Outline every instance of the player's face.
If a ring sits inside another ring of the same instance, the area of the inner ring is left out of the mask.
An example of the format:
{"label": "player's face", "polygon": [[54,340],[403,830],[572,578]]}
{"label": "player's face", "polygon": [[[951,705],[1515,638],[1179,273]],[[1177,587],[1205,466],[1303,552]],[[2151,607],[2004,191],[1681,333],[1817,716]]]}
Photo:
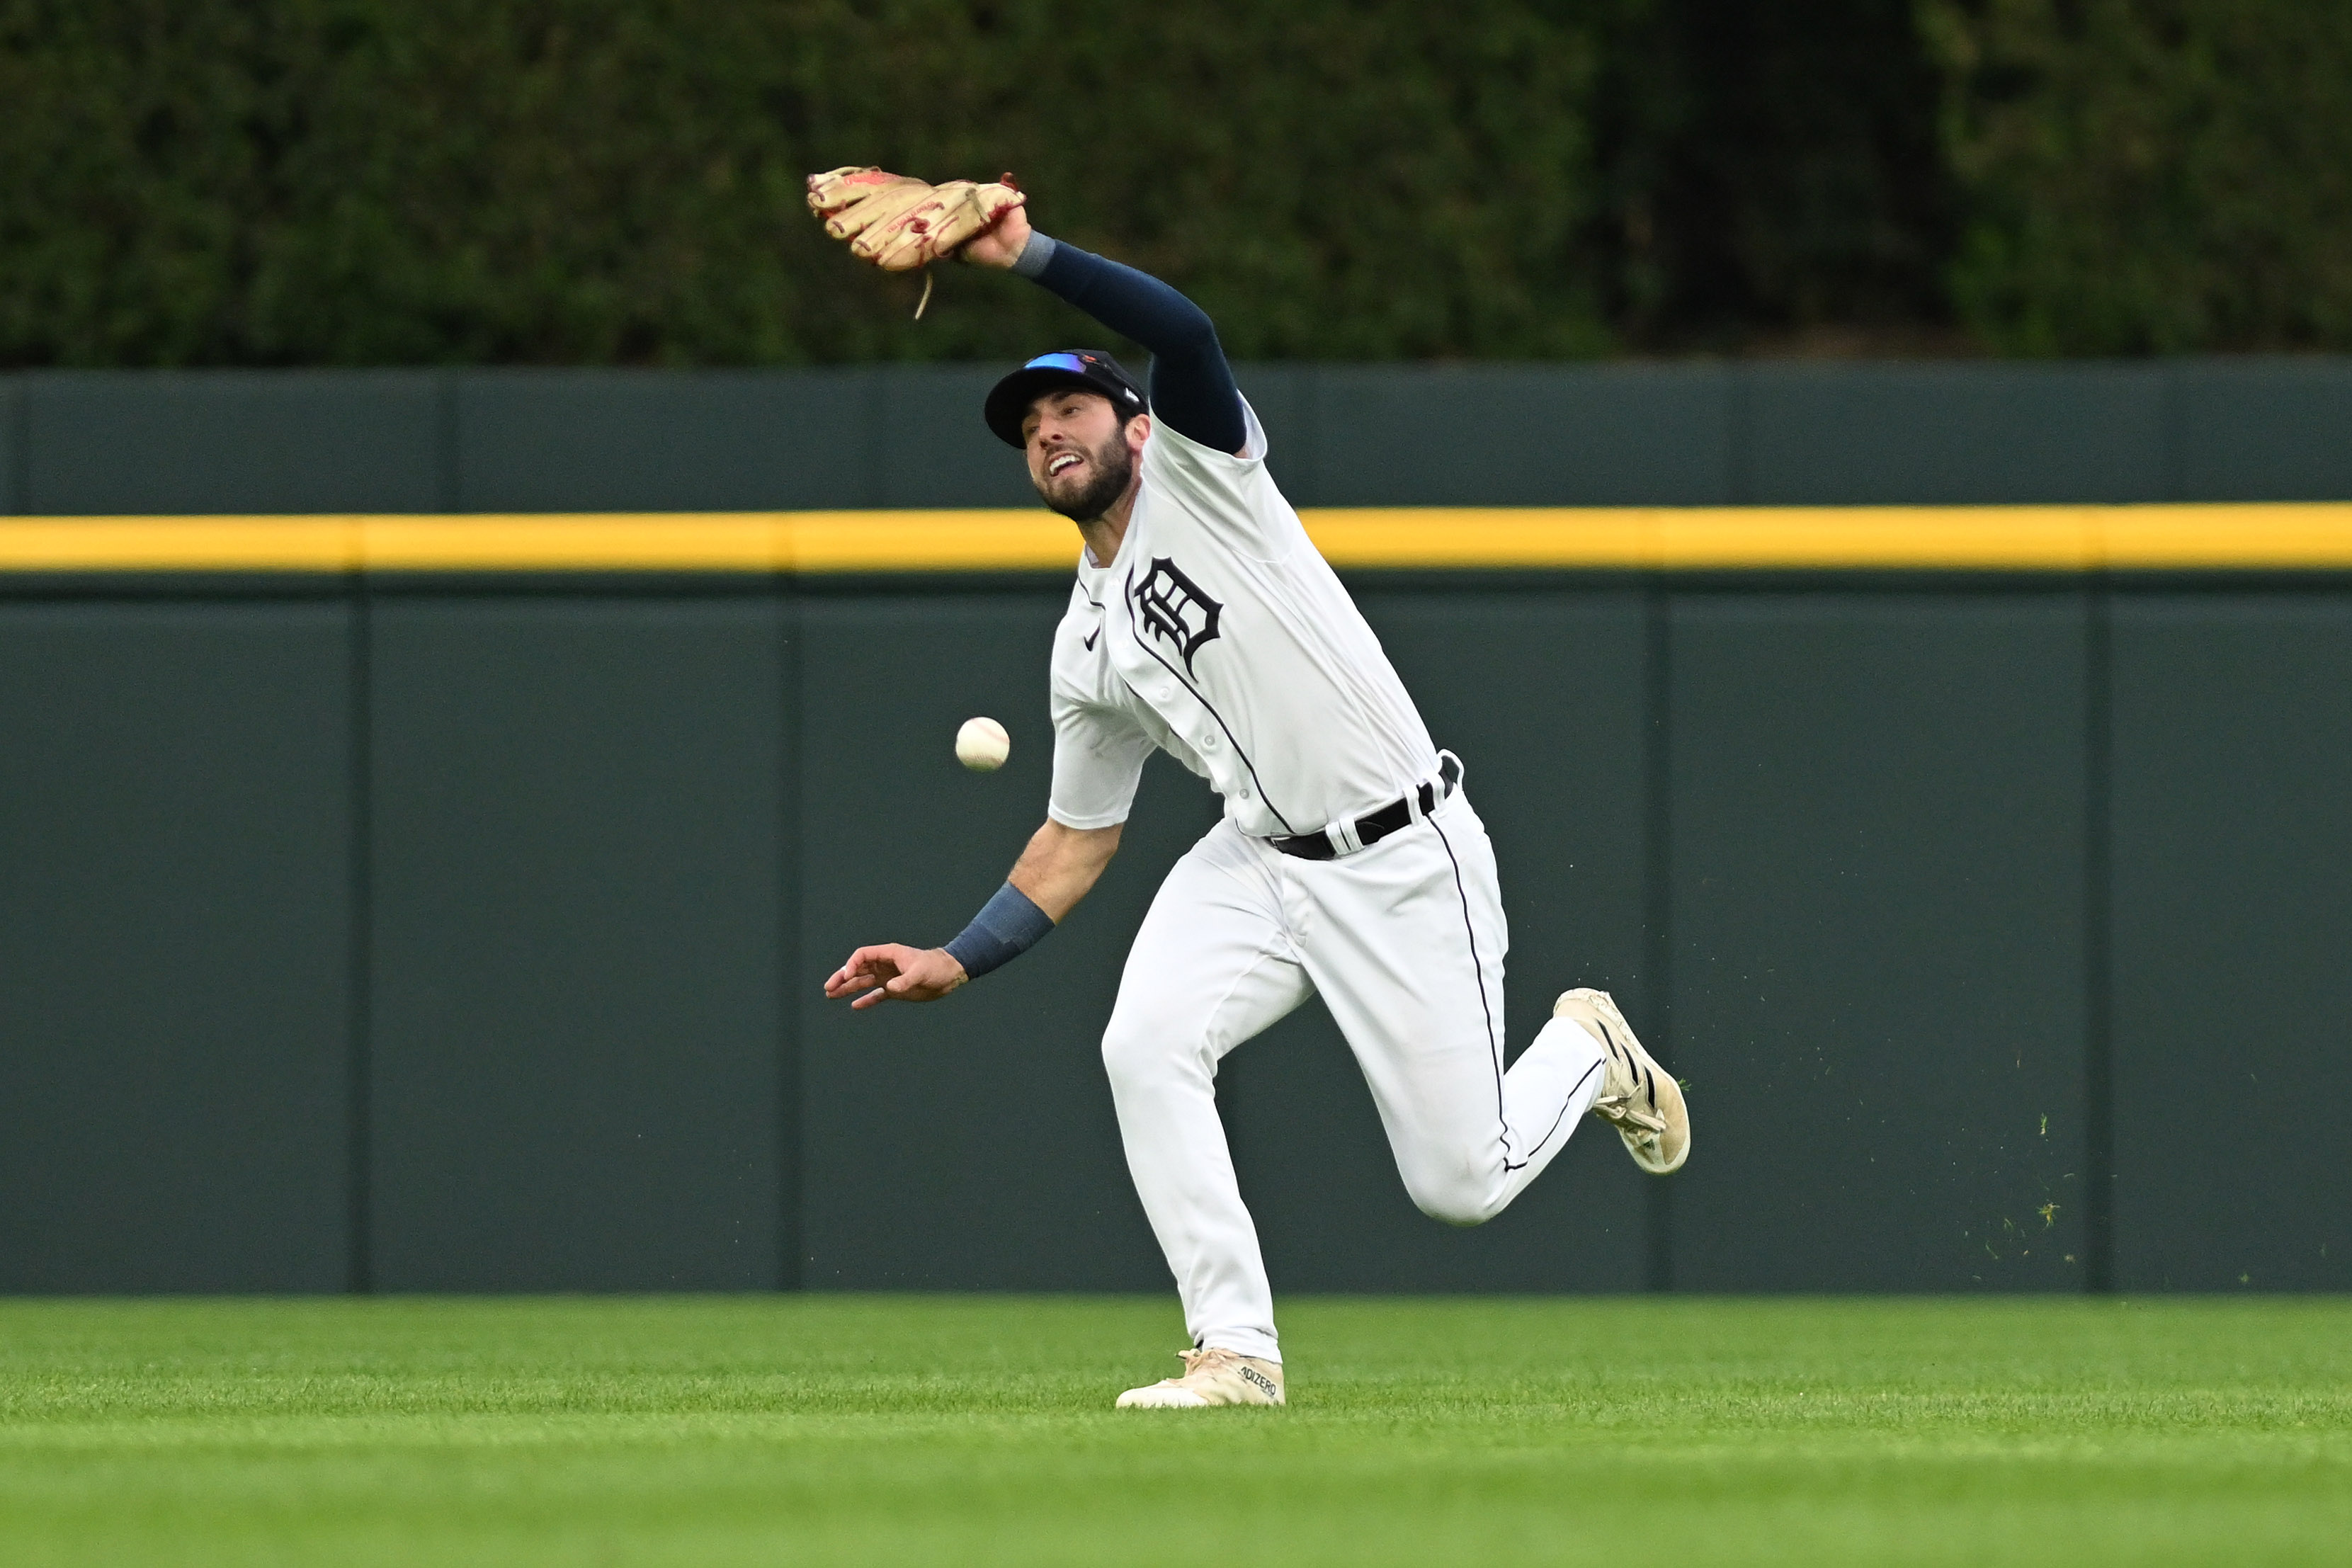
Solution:
{"label": "player's face", "polygon": [[1044,395],[1034,402],[1024,420],[1026,459],[1033,483],[1048,508],[1081,522],[1103,516],[1129,489],[1146,428],[1140,416],[1122,426],[1107,396],[1074,388]]}

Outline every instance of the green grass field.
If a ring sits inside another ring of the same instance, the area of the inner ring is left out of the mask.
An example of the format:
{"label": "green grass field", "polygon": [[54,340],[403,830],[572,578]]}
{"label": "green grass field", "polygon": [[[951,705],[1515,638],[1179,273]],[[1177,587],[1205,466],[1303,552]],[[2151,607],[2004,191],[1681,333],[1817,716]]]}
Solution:
{"label": "green grass field", "polygon": [[1171,1371],[1181,1331],[1169,1303],[1128,1299],[766,1297],[762,1299],[0,1302],[0,1563],[32,1564],[1437,1563],[2352,1563],[2352,1303],[2338,1300],[1300,1300],[1285,1306],[1293,1405],[1283,1411],[1113,1413],[1119,1388]]}

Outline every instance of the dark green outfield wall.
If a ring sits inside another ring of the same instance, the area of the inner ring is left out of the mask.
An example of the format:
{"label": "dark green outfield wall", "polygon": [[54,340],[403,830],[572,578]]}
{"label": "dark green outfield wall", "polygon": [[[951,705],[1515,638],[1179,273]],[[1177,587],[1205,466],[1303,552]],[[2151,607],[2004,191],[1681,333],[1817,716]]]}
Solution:
{"label": "dark green outfield wall", "polygon": [[[1286,489],[1299,505],[1679,505],[2352,500],[2352,360],[2311,358],[2053,363],[1707,363],[1408,366],[1245,365],[1240,379],[1265,419]],[[977,407],[1000,366],[947,365],[743,373],[541,372],[36,373],[0,377],[0,511],[30,514],[768,510],[1031,505],[1020,466],[981,426]]]}
{"label": "dark green outfield wall", "polygon": [[[0,1289],[34,1291],[844,1288],[1164,1288],[1166,1277],[1127,1185],[1096,1050],[1126,942],[1163,868],[1212,818],[1197,781],[1155,763],[1125,850],[1097,895],[1037,953],[942,1005],[854,1017],[818,997],[820,976],[860,939],[942,940],[987,893],[1041,813],[1046,760],[1043,662],[1063,590],[1055,583],[677,585],[648,580],[577,589],[7,595],[0,613]],[[2351,1094],[2352,592],[2333,580],[2273,584],[1363,577],[1356,587],[1497,837],[1514,933],[1508,1006],[1517,1046],[1564,984],[1608,985],[1693,1086],[1697,1150],[1673,1184],[1645,1184],[1598,1128],[1495,1225],[1465,1234],[1422,1219],[1399,1188],[1362,1083],[1320,1008],[1307,1008],[1230,1060],[1223,1093],[1242,1175],[1284,1289],[2137,1289],[2352,1288],[2352,1143],[2330,1109]],[[949,739],[976,711],[1010,724],[1013,761],[986,778],[956,767]]]}
{"label": "dark green outfield wall", "polygon": [[[0,1288],[11,1290],[898,1287],[1160,1288],[1165,1274],[1129,1192],[1095,1050],[1125,945],[1162,870],[1213,815],[1195,781],[1156,764],[1121,858],[1081,913],[1035,955],[940,1007],[854,1018],[818,997],[820,976],[863,939],[944,940],[994,885],[1043,809],[1045,643],[1065,592],[1055,582],[485,581],[287,590],[247,582],[39,584],[0,581]],[[2352,1141],[2331,1109],[2352,1096],[2352,587],[2344,580],[1360,578],[1356,589],[1498,838],[1515,936],[1508,1003],[1517,1044],[1567,984],[1607,985],[1693,1085],[1697,1152],[1672,1184],[1643,1184],[1607,1137],[1588,1134],[1500,1221],[1465,1234],[1421,1219],[1398,1187],[1362,1083],[1320,1009],[1307,1008],[1228,1063],[1228,1126],[1283,1289],[2341,1289],[2352,1287]],[[1245,374],[1294,497],[1329,505],[2352,499],[2352,367],[2275,360],[2074,366],[1264,367]],[[0,376],[0,510],[40,513],[955,506],[1026,502],[1017,467],[972,416],[986,369],[685,376],[511,373]],[[983,779],[952,763],[954,725],[982,711],[1012,726],[1013,763]]]}

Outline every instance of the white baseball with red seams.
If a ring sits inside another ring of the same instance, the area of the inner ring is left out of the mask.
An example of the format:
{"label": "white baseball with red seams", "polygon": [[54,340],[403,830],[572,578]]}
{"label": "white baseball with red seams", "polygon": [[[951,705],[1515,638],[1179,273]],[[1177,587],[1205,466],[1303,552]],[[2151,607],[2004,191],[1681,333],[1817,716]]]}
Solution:
{"label": "white baseball with red seams", "polygon": [[1001,767],[1009,757],[1010,737],[1003,725],[994,719],[982,716],[967,720],[960,728],[955,738],[954,750],[959,762],[967,769],[977,772],[992,772]]}
{"label": "white baseball with red seams", "polygon": [[[1506,1072],[1502,983],[1508,936],[1486,832],[1463,791],[1444,792],[1438,751],[1379,642],[1266,471],[1265,432],[1248,411],[1244,456],[1217,452],[1160,424],[1144,445],[1141,486],[1116,557],[1102,563],[1082,553],[1068,609],[1056,630],[1051,666],[1055,752],[1049,816],[1067,826],[1092,830],[1125,821],[1148,753],[1163,749],[1220,792],[1225,818],[1171,870],[1135,940],[1103,1047],[1132,1177],[1178,1284],[1194,1343],[1279,1362],[1271,1293],[1252,1221],[1240,1197],[1213,1091],[1219,1060],[1314,994],[1321,994],[1363,1068],[1407,1188],[1424,1212],[1456,1225],[1492,1218],[1557,1154],[1601,1089],[1603,1053],[1584,1028],[1555,1018]],[[1429,785],[1437,807],[1402,830],[1360,847],[1350,825]],[[1281,853],[1271,839],[1327,830],[1343,853],[1316,860]]]}

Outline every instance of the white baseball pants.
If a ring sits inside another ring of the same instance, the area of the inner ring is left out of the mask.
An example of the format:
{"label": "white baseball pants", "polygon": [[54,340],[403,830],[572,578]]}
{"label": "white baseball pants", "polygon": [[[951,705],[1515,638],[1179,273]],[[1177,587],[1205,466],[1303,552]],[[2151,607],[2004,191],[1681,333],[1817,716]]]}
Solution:
{"label": "white baseball pants", "polygon": [[1132,1179],[1176,1279],[1194,1343],[1279,1361],[1271,1293],[1254,1225],[1240,1197],[1213,1084],[1222,1057],[1319,993],[1364,1072],[1409,1194],[1423,1212],[1454,1225],[1478,1225],[1502,1211],[1562,1148],[1602,1084],[1601,1049],[1580,1026],[1552,1019],[1507,1073],[1504,1068],[1503,972],[1508,935],[1485,826],[1459,790],[1429,817],[1353,854],[1323,862],[1287,857],[1222,821],[1170,871],[1134,941],[1103,1048]]}

